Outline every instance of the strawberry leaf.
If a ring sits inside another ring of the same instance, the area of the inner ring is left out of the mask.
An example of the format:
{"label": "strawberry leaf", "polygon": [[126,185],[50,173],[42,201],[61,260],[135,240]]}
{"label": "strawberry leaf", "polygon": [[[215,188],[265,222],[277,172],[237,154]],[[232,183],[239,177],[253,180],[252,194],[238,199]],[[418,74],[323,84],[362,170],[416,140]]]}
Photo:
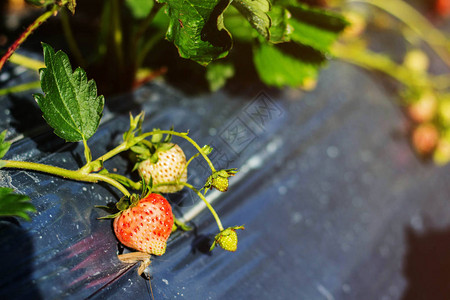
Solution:
{"label": "strawberry leaf", "polygon": [[279,87],[287,86],[298,87],[304,84],[305,80],[316,78],[319,68],[325,61],[323,54],[312,49],[291,42],[274,45],[264,43],[254,49],[254,63],[259,76],[263,82],[269,85]]}
{"label": "strawberry leaf", "polygon": [[267,0],[239,0],[232,2],[233,6],[245,17],[256,31],[266,39],[269,40],[270,36],[271,19],[267,13],[271,10],[271,2]]}
{"label": "strawberry leaf", "polygon": [[228,79],[234,76],[235,70],[233,64],[229,63],[212,63],[207,67],[206,74],[206,79],[208,80],[209,86],[211,91],[216,91],[223,87],[226,83]]}
{"label": "strawberry leaf", "polygon": [[132,15],[135,19],[142,19],[146,17],[150,12],[152,9],[154,5],[154,1],[152,0],[125,0],[125,4],[130,11]]}
{"label": "strawberry leaf", "polygon": [[51,46],[43,43],[44,55],[44,60],[47,67],[40,70],[41,88],[45,94],[35,94],[34,96],[43,113],[43,117],[54,130],[55,134],[69,142],[75,142],[83,140],[87,140],[94,134],[98,127],[102,114],[104,103],[104,96],[97,96],[97,87],[93,80],[88,81],[85,71],[79,67],[73,72],[67,55],[62,50],[55,53]]}
{"label": "strawberry leaf", "polygon": [[296,4],[288,6],[289,11],[292,15],[288,22],[290,26],[292,26],[293,31],[291,35],[292,40],[298,43],[312,47],[317,50],[324,52],[329,52],[330,47],[338,37],[339,33],[348,25],[347,21],[338,15],[331,12],[320,9],[314,8],[296,3]]}
{"label": "strawberry leaf", "polygon": [[24,195],[16,194],[12,193],[13,189],[2,187],[0,187],[0,216],[15,216],[20,217],[28,221],[32,218],[27,214],[31,212],[36,212],[35,208],[29,201],[29,197]]}
{"label": "strawberry leaf", "polygon": [[290,40],[290,34],[292,33],[293,29],[292,25],[289,24],[290,15],[289,11],[285,8],[280,6],[273,6],[272,10],[268,13],[272,21],[272,25],[270,29],[270,43],[277,43],[286,42]]}
{"label": "strawberry leaf", "polygon": [[230,34],[225,28],[222,14],[229,5],[232,0],[211,0],[207,1],[201,0],[187,0],[179,1],[159,0],[159,3],[167,3],[166,13],[169,17],[169,26],[166,34],[166,38],[175,44],[181,57],[193,60],[203,65],[206,65],[215,59],[225,57],[232,46],[232,42]]}
{"label": "strawberry leaf", "polygon": [[[4,130],[1,134],[0,132],[0,160],[6,154],[9,149],[11,145],[11,143],[7,142],[5,142],[6,132],[8,131]],[[0,161],[0,168],[2,167],[2,163]]]}

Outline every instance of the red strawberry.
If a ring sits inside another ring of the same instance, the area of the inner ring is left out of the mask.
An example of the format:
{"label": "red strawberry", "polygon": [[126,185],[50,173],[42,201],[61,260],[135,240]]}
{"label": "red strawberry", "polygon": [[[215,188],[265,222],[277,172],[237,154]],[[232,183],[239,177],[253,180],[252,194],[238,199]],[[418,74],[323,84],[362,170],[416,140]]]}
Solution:
{"label": "red strawberry", "polygon": [[185,186],[181,185],[170,185],[157,187],[156,185],[164,183],[180,181],[181,182],[187,182],[187,177],[186,158],[182,149],[176,144],[168,143],[162,149],[157,149],[155,153],[156,157],[150,158],[143,161],[138,164],[138,171],[140,175],[145,181],[147,183],[149,183],[151,178],[154,187],[152,191],[163,193],[173,193],[181,190]]}
{"label": "red strawberry", "polygon": [[438,130],[434,124],[430,123],[422,123],[415,128],[412,133],[412,143],[415,149],[418,154],[423,156],[430,155],[436,147],[438,143],[439,139],[439,134]]}
{"label": "red strawberry", "polygon": [[449,16],[450,14],[450,1],[448,0],[436,0],[435,5],[435,11],[440,15],[444,17]]}
{"label": "red strawberry", "polygon": [[161,255],[165,253],[166,247],[166,242],[172,231],[173,224],[174,222],[171,207],[166,199],[161,195],[152,193],[141,199],[137,203],[122,211],[122,213],[114,219],[113,227],[116,235],[119,241],[126,246],[137,250],[141,252],[157,255]]}

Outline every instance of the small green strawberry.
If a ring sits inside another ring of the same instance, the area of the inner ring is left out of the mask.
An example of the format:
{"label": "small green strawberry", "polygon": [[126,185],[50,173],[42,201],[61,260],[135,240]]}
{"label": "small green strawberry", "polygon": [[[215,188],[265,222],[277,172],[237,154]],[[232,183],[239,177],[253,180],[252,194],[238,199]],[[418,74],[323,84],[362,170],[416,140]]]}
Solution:
{"label": "small green strawberry", "polygon": [[237,169],[233,168],[234,169],[226,169],[214,172],[211,176],[209,176],[204,187],[205,191],[205,193],[208,189],[212,189],[213,187],[222,192],[226,192],[228,189],[229,184],[228,177],[233,176],[237,173]]}
{"label": "small green strawberry", "polygon": [[172,231],[174,221],[171,207],[166,199],[161,195],[152,193],[141,199],[137,196],[133,196],[127,202],[127,199],[121,200],[116,206],[122,211],[115,217],[113,225],[116,236],[121,243],[126,246],[142,252],[157,255],[161,255],[165,253],[166,247],[166,242]]}
{"label": "small green strawberry", "polygon": [[236,227],[231,227],[224,230],[215,236],[215,239],[210,249],[211,252],[214,249],[216,244],[217,244],[223,248],[224,250],[232,252],[236,251],[237,247],[238,239],[236,232],[236,230],[240,229],[244,230],[244,226],[234,226]]}

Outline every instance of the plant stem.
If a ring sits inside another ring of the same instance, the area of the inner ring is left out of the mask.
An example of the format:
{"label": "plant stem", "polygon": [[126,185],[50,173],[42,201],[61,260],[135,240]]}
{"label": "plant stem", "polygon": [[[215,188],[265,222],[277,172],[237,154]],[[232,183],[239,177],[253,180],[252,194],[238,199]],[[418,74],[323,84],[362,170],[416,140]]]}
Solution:
{"label": "plant stem", "polygon": [[409,69],[392,61],[388,56],[375,53],[365,49],[361,49],[360,44],[349,44],[335,43],[332,48],[331,52],[337,58],[356,65],[366,69],[380,71],[390,76],[405,85],[411,88],[417,87],[430,88],[434,85],[426,75],[419,75],[413,72]]}
{"label": "plant stem", "polygon": [[34,59],[15,53],[13,53],[9,59],[9,62],[20,65],[26,68],[37,71],[42,68],[45,68],[45,64],[42,61]]}
{"label": "plant stem", "polygon": [[135,190],[139,190],[143,187],[142,186],[141,182],[135,182],[127,177],[123,176],[119,174],[113,173],[107,173],[103,175],[110,178],[111,178],[125,185],[127,185]]}
{"label": "plant stem", "polygon": [[134,39],[136,44],[137,44],[149,26],[156,15],[163,6],[162,4],[155,2],[150,12],[141,23],[135,35]]}
{"label": "plant stem", "polygon": [[181,133],[169,130],[154,130],[154,131],[146,133],[143,134],[136,138],[136,143],[140,142],[142,140],[151,135],[158,134],[168,134],[180,137],[185,139],[191,143],[203,157],[208,164],[211,169],[213,173],[217,171],[209,158],[204,152],[202,148],[192,139],[186,134],[185,133]]}
{"label": "plant stem", "polygon": [[12,93],[16,93],[26,91],[32,89],[40,88],[40,81],[35,81],[33,82],[27,83],[2,89],[0,89],[0,96]]}
{"label": "plant stem", "polygon": [[83,57],[76,41],[74,37],[73,32],[71,28],[68,16],[66,10],[62,10],[60,16],[62,26],[64,34],[65,37],[71,51],[75,59],[82,68],[86,68],[86,63]]}
{"label": "plant stem", "polygon": [[26,29],[21,35],[8,49],[6,53],[0,60],[0,71],[8,59],[16,50],[27,38],[31,33],[50,17],[58,11],[59,7],[58,5],[53,5],[51,9],[40,16],[30,25],[26,28]]}
{"label": "plant stem", "polygon": [[153,47],[156,43],[164,37],[165,33],[160,31],[153,34],[141,47],[139,44],[145,32],[148,28],[152,21],[163,5],[159,3],[155,2],[153,7],[151,11],[145,19],[140,25],[137,31],[133,40],[133,52],[136,56],[135,62],[136,66],[136,70],[140,68],[147,54]]}
{"label": "plant stem", "polygon": [[124,151],[128,150],[131,146],[127,146],[127,144],[125,141],[118,146],[95,160],[96,161],[101,161],[105,162],[107,160]]}
{"label": "plant stem", "polygon": [[127,189],[121,184],[117,181],[112,178],[109,177],[102,174],[95,173],[91,173],[87,176],[93,179],[95,179],[99,181],[102,181],[111,185],[115,187],[123,193],[124,195],[129,197],[131,195]]}
{"label": "plant stem", "polygon": [[156,43],[164,38],[165,34],[164,32],[157,32],[159,33],[155,33],[152,37],[147,40],[141,48],[141,51],[136,54],[137,58],[136,59],[136,63],[137,69],[141,67],[145,58],[149,51],[153,48]]}
{"label": "plant stem", "polygon": [[95,173],[89,173],[87,174],[79,170],[69,170],[62,168],[43,164],[31,162],[16,161],[6,160],[1,161],[5,163],[4,168],[12,168],[19,169],[36,171],[58,176],[61,177],[78,181],[89,182],[95,183],[101,181],[108,183],[116,188],[122,192],[125,196],[129,196],[130,194],[127,189],[115,180],[104,175],[99,174]]}
{"label": "plant stem", "polygon": [[384,10],[400,20],[418,34],[441,58],[450,67],[450,41],[423,16],[411,6],[404,1],[396,0],[348,0],[348,2],[358,2],[370,4]]}
{"label": "plant stem", "polygon": [[214,209],[201,192],[195,188],[195,187],[190,184],[186,182],[180,182],[175,182],[163,183],[155,185],[153,186],[155,187],[169,185],[183,185],[189,188],[197,194],[203,201],[213,216],[217,224],[220,231],[221,231],[225,230],[218,215]]}
{"label": "plant stem", "polygon": [[[203,157],[210,167],[213,173],[217,171],[208,156],[206,155],[201,147],[185,133],[181,133],[170,130],[155,130],[150,132],[144,133],[133,139],[132,143],[128,142],[124,142],[112,150],[108,152],[91,163],[95,163],[99,161],[105,161],[122,152],[127,150],[138,143],[143,141],[148,137],[157,134],[169,134],[181,137],[185,139],[191,143]],[[88,168],[89,163],[83,167],[83,169]]]}
{"label": "plant stem", "polygon": [[113,36],[116,52],[118,63],[120,69],[123,70],[124,66],[124,56],[122,47],[123,45],[123,38],[120,18],[120,14],[119,1],[117,0],[112,0],[112,18]]}

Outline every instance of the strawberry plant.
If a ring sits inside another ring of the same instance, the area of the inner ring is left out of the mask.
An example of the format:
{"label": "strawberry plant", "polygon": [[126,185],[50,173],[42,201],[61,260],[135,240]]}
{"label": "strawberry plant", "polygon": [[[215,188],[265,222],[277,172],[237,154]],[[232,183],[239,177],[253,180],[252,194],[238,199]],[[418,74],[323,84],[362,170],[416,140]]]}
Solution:
{"label": "strawberry plant", "polygon": [[[327,1],[345,15],[351,24],[344,32],[341,40],[332,46],[331,52],[336,58],[374,72],[381,73],[399,83],[394,86],[398,92],[398,101],[409,121],[411,145],[420,158],[431,159],[436,163],[442,165],[450,162],[449,139],[448,105],[450,98],[450,78],[448,71],[450,64],[450,40],[448,36],[434,25],[431,20],[405,1],[399,0],[386,1],[380,0],[361,0],[341,1]],[[379,35],[395,32],[399,42],[407,49],[398,53],[391,53],[388,48],[379,47],[364,32],[377,28]],[[434,18],[443,18],[447,15],[448,1],[437,1],[424,1],[424,4],[432,5],[435,12]],[[440,71],[432,70],[431,65],[440,65]]]}
{"label": "strawberry plant", "polygon": [[[325,64],[331,46],[347,23],[340,15],[294,0],[244,0],[184,1],[149,0],[103,1],[100,8],[79,1],[79,5],[73,0],[58,1],[54,0],[43,1],[27,0],[32,4],[46,11],[34,21],[10,47],[0,61],[0,70],[8,58],[13,62],[30,66],[20,55],[12,55],[31,33],[52,16],[59,18],[70,50],[70,55],[96,79],[101,91],[112,93],[128,90],[163,73],[169,78],[175,77],[187,67],[190,73],[201,75],[199,81],[208,83],[211,90],[217,90],[235,75],[252,70],[265,84],[278,87],[289,86],[310,86],[316,79],[319,68]],[[72,24],[68,11],[76,17],[79,13],[92,18],[99,18],[91,14],[89,10],[100,11],[99,23],[91,28],[98,36],[82,47],[77,39],[78,28]],[[182,74],[182,80],[186,82],[186,77]]]}
{"label": "strawberry plant", "polygon": [[[223,185],[228,186],[228,177],[235,174],[236,170],[216,170],[208,156],[213,149],[207,145],[201,147],[185,132],[155,129],[149,132],[143,132],[142,125],[144,113],[134,116],[130,115],[130,124],[128,130],[123,133],[121,143],[97,158],[93,158],[88,141],[98,129],[104,106],[104,97],[97,94],[96,82],[88,79],[84,70],[79,67],[73,71],[67,55],[61,51],[55,52],[51,46],[43,43],[45,67],[40,70],[41,87],[43,92],[33,95],[42,113],[43,117],[53,129],[55,134],[67,142],[78,142],[84,144],[84,165],[76,169],[68,169],[34,162],[3,159],[12,144],[6,140],[6,130],[0,134],[0,167],[4,173],[9,169],[29,170],[58,176],[77,181],[92,183],[103,182],[118,190],[123,195],[113,207],[107,206],[97,207],[109,210],[114,209],[114,213],[100,219],[114,218],[113,226],[117,239],[125,246],[138,251],[134,254],[123,254],[118,258],[125,262],[142,261],[139,273],[150,263],[150,255],[163,255],[166,249],[166,241],[174,229],[190,229],[175,218],[170,204],[160,193],[175,193],[186,187],[192,189],[204,202],[216,221],[219,229],[216,238],[226,235],[231,230],[242,227],[236,226],[224,228],[216,212],[204,196],[208,190],[214,187],[224,192]],[[0,216],[14,216],[28,220],[36,210],[27,196],[14,193],[10,188],[0,187]],[[209,179],[204,186],[197,188],[186,181],[189,163],[198,156],[205,159],[211,170],[210,178],[222,177],[220,186]],[[128,156],[136,166],[133,171],[139,170],[142,180],[138,182],[105,168],[104,163],[115,156],[128,151]],[[172,137],[183,138],[192,144],[198,152],[186,162],[183,150],[171,141]],[[237,235],[233,240],[233,247],[219,239],[217,243],[226,250],[235,251],[237,246]]]}

